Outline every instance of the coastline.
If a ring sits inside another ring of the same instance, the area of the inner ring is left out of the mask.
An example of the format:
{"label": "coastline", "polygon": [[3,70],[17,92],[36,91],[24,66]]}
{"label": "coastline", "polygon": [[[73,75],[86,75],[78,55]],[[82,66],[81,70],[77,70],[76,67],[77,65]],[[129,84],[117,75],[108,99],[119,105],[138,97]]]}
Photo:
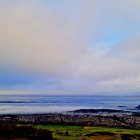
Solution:
{"label": "coastline", "polygon": [[136,129],[140,129],[140,113],[133,113],[127,112],[120,110],[109,110],[103,109],[105,110],[95,109],[85,110],[81,109],[83,110],[76,110],[72,112],[62,113],[47,113],[39,114],[41,113],[31,114],[0,114],[0,124],[31,124],[36,125],[40,124],[51,125],[68,125],[87,126],[97,126],[114,127],[118,127]]}

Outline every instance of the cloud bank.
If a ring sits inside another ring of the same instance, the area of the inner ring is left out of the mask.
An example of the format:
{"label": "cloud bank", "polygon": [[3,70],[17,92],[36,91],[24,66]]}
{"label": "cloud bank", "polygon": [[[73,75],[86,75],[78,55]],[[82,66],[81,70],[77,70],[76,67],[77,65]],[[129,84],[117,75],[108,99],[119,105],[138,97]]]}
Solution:
{"label": "cloud bank", "polygon": [[6,91],[15,91],[16,90],[21,91],[25,90],[34,92],[41,91],[46,93],[83,94],[129,94],[138,93],[140,90],[140,32],[139,28],[140,22],[140,4],[139,0],[119,0],[115,1],[109,0],[104,1],[100,0],[86,0],[70,1],[58,0],[48,1],[42,0],[38,1],[16,0],[11,1],[9,0],[0,1],[0,78],[0,84],[1,92]]}

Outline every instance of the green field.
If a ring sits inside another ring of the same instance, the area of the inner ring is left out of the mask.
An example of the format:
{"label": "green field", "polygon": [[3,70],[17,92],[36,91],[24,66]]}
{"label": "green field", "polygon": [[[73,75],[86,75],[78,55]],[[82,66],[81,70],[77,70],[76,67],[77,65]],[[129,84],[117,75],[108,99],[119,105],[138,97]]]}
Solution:
{"label": "green field", "polygon": [[89,127],[73,126],[69,126],[51,125],[38,125],[34,127],[40,128],[47,129],[51,131],[53,135],[53,137],[59,140],[97,140],[95,139],[102,140],[135,140],[140,140],[140,130],[129,129],[117,128],[99,127]]}

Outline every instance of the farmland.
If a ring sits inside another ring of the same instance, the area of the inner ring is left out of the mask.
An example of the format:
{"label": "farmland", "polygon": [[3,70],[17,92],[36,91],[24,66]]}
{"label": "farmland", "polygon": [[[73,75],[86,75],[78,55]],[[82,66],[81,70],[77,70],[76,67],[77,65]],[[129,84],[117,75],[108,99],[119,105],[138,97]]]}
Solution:
{"label": "farmland", "polygon": [[47,129],[51,131],[53,135],[53,137],[59,140],[98,140],[117,140],[139,140],[140,138],[140,130],[128,129],[118,128],[100,127],[96,127],[72,126],[53,125],[52,125],[38,125],[34,127],[38,128]]}

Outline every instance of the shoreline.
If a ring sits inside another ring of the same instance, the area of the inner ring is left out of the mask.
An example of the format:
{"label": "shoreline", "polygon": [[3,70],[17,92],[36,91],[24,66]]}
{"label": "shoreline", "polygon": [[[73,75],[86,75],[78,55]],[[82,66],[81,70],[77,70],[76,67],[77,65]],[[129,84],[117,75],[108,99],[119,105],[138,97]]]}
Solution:
{"label": "shoreline", "polygon": [[[68,125],[87,126],[97,126],[114,127],[118,127],[136,129],[140,129],[140,113],[128,114],[130,113],[126,112],[125,113],[119,110],[111,111],[113,110],[96,110],[92,109],[94,110],[75,110],[74,112],[60,113],[40,113],[28,114],[0,114],[0,124],[25,124],[42,125],[40,124],[49,125]],[[102,113],[96,113],[99,112],[102,111]]]}
{"label": "shoreline", "polygon": [[132,115],[136,116],[134,115],[140,116],[140,111],[138,110],[128,110],[130,111],[119,109],[77,109],[73,111],[68,111],[56,112],[58,111],[54,112],[46,112],[42,113],[38,112],[34,113],[35,112],[31,113],[27,112],[26,114],[26,112],[22,113],[23,112],[17,113],[1,113],[0,111],[0,116],[5,115],[39,115],[37,114],[44,115],[60,115],[58,114],[66,115],[64,114],[73,115],[71,114],[82,115],[89,114],[97,116],[99,115],[104,116],[111,116],[115,115],[119,116],[124,115]]}

